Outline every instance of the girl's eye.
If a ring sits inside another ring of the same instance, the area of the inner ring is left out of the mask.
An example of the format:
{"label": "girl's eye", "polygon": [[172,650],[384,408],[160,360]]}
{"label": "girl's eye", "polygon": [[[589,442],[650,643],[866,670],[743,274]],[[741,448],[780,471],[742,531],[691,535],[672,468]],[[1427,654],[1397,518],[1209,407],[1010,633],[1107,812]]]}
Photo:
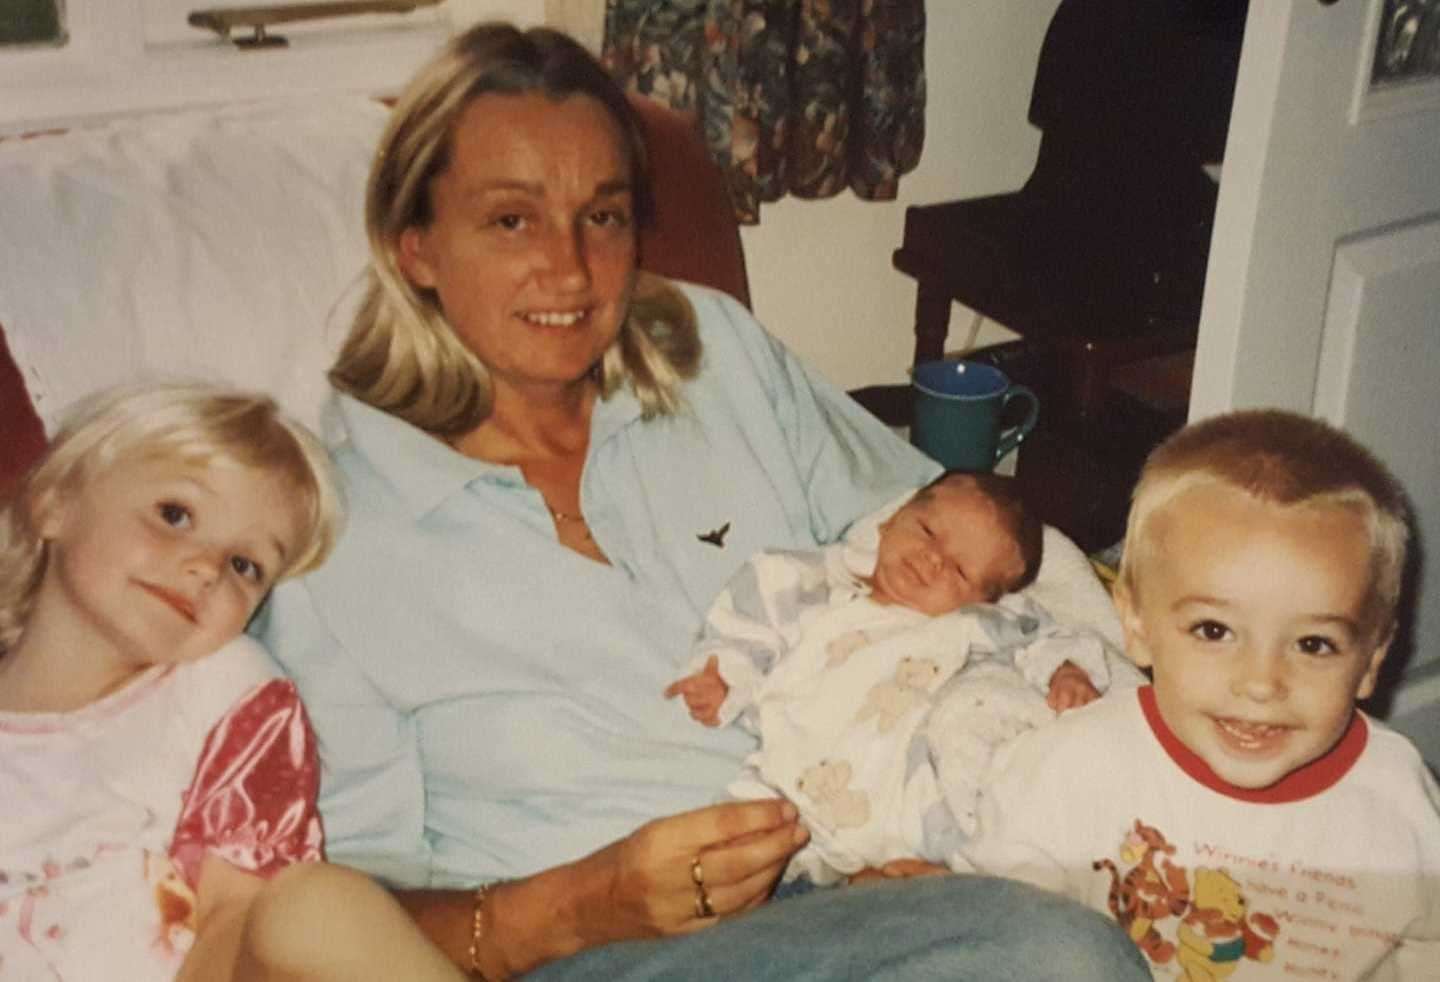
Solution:
{"label": "girl's eye", "polygon": [[921,529],[926,536],[932,538],[934,537],[934,533],[930,526],[922,520],[919,524]]}
{"label": "girl's eye", "polygon": [[1317,656],[1335,654],[1339,653],[1340,649],[1331,639],[1317,635],[1311,635],[1300,638],[1297,642],[1297,648],[1304,654]]}
{"label": "girl's eye", "polygon": [[499,215],[492,219],[491,224],[505,231],[518,231],[525,227],[526,220],[523,216],[513,213]]}
{"label": "girl's eye", "polygon": [[157,511],[162,520],[168,525],[175,528],[188,528],[191,523],[191,515],[189,510],[182,505],[172,502],[162,502],[157,507]]}
{"label": "girl's eye", "polygon": [[1190,627],[1189,633],[1200,640],[1208,642],[1218,642],[1228,639],[1231,635],[1230,629],[1218,621],[1210,620],[1203,620]]}
{"label": "girl's eye", "polygon": [[253,582],[261,582],[263,578],[263,571],[259,564],[243,556],[231,556],[230,563],[232,570],[243,578]]}

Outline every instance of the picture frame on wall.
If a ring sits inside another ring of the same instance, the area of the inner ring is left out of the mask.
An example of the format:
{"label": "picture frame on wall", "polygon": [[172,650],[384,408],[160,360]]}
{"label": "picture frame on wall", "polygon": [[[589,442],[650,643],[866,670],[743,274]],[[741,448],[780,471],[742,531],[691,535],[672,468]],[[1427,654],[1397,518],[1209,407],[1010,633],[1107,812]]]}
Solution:
{"label": "picture frame on wall", "polygon": [[0,6],[0,46],[8,47],[27,45],[63,45],[67,40],[64,25],[63,0],[5,0]]}
{"label": "picture frame on wall", "polygon": [[1352,126],[1412,113],[1440,111],[1440,0],[1377,0],[1372,11],[1365,43],[1357,54],[1359,62],[1351,114]]}
{"label": "picture frame on wall", "polygon": [[1440,0],[1384,0],[1376,41],[1376,49],[1371,75],[1371,86],[1381,86],[1440,77]]}

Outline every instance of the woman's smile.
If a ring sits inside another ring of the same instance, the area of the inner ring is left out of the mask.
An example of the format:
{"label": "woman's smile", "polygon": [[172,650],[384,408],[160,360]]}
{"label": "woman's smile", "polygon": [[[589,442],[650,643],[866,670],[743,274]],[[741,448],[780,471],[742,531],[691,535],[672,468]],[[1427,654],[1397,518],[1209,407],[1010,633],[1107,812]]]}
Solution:
{"label": "woman's smile", "polygon": [[571,327],[588,318],[590,313],[589,307],[584,309],[565,311],[544,311],[524,312],[517,315],[531,325],[542,327]]}

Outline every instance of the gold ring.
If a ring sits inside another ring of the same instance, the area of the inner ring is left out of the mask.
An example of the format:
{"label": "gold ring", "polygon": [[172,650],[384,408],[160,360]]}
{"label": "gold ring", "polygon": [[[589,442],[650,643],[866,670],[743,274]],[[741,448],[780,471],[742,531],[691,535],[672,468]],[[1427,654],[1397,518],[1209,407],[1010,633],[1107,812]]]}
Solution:
{"label": "gold ring", "polygon": [[703,887],[704,881],[704,872],[698,853],[692,860],[690,870],[690,874],[692,881],[698,888]]}
{"label": "gold ring", "polygon": [[696,883],[695,916],[699,919],[714,917],[715,913],[708,895],[703,886]]}

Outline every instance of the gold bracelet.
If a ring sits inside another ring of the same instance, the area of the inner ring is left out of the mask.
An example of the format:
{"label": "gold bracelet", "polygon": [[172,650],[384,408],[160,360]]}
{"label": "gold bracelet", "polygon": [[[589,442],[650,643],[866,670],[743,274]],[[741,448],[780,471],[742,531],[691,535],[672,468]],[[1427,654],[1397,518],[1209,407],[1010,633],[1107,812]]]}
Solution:
{"label": "gold bracelet", "polygon": [[475,891],[473,897],[472,922],[472,931],[468,950],[469,968],[470,974],[484,982],[489,982],[480,965],[480,945],[484,937],[484,913],[489,891],[498,883],[492,882],[479,886]]}

